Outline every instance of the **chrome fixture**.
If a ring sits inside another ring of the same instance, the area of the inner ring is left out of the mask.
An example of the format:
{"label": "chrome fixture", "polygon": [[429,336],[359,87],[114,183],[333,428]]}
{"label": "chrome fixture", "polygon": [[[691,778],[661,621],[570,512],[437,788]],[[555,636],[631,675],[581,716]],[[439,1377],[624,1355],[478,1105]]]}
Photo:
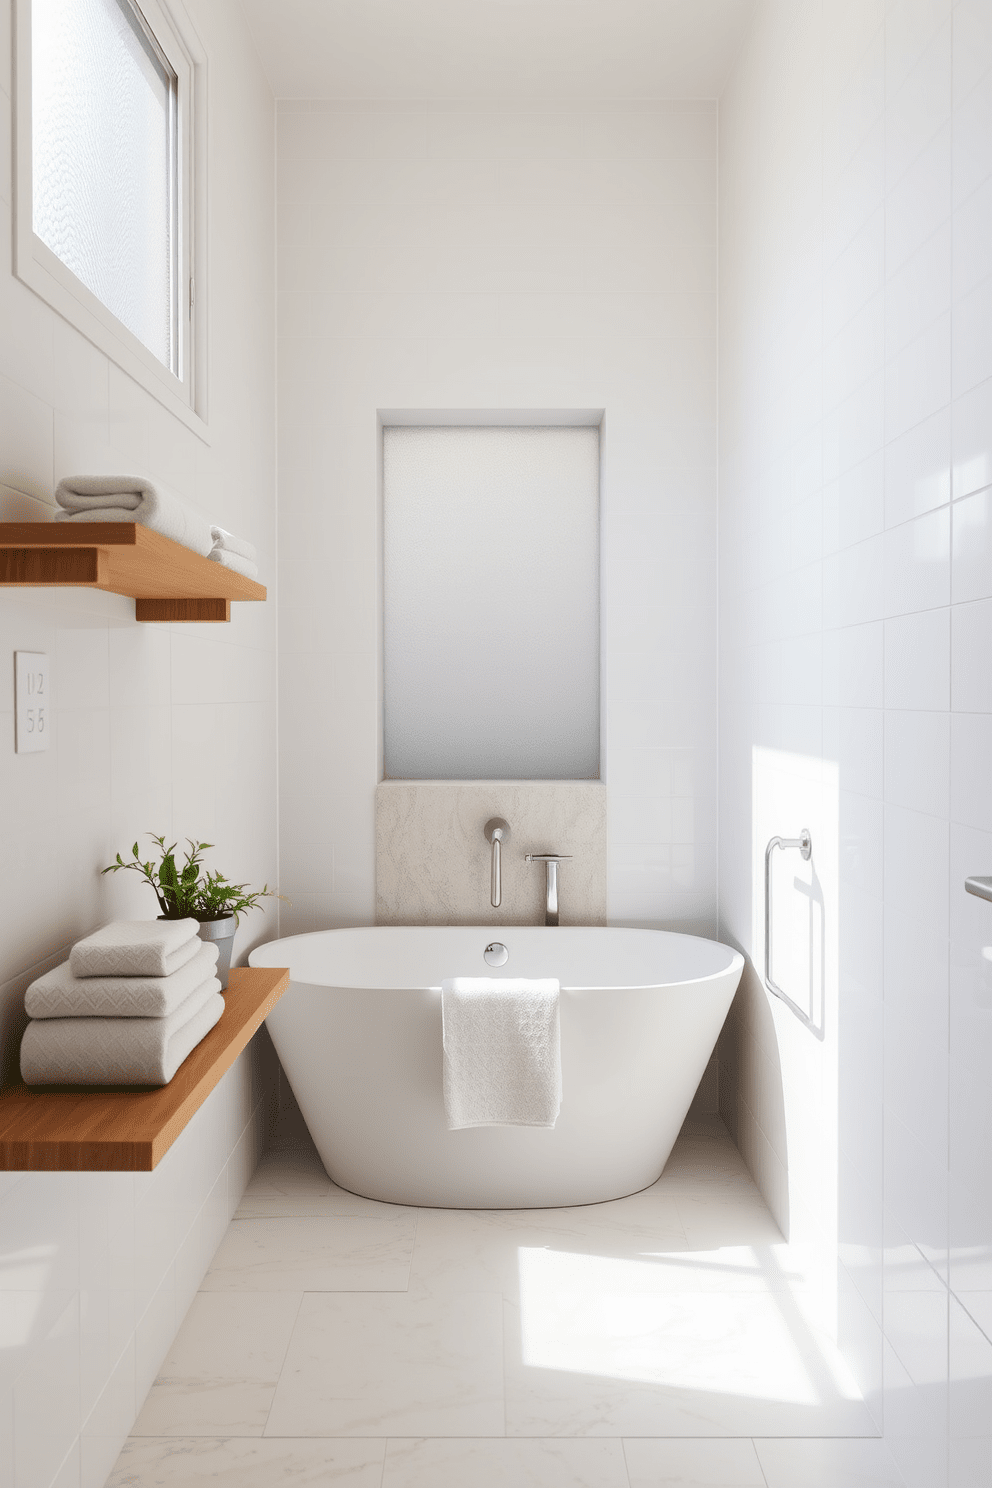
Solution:
{"label": "chrome fixture", "polygon": [[494,908],[500,907],[501,901],[501,844],[508,842],[510,835],[510,825],[502,818],[493,818],[486,823],[483,834],[492,847],[491,866],[491,903]]}
{"label": "chrome fixture", "polygon": [[965,879],[965,887],[966,891],[985,900],[992,901],[992,877],[986,876],[971,876]]}
{"label": "chrome fixture", "polygon": [[764,958],[764,980],[767,990],[785,1003],[801,1022],[821,1041],[824,1037],[824,1028],[816,1024],[804,1010],[781,988],[775,983],[771,973],[772,956],[771,869],[771,855],[776,848],[787,850],[798,849],[803,860],[810,861],[812,853],[811,833],[804,827],[797,839],[786,839],[776,835],[769,841],[765,853],[765,935]]}
{"label": "chrome fixture", "polygon": [[484,954],[484,959],[487,965],[495,967],[504,965],[508,959],[509,954],[506,946],[499,942],[492,942],[485,947]]}
{"label": "chrome fixture", "polygon": [[546,901],[545,926],[559,926],[558,878],[558,863],[571,860],[571,855],[547,854],[525,854],[525,862],[543,862],[546,866]]}

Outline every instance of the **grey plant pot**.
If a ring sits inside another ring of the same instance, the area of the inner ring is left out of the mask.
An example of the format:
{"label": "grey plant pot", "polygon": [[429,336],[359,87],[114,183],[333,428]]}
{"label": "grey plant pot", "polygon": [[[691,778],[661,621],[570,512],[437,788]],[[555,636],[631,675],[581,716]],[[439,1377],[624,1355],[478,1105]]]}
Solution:
{"label": "grey plant pot", "polygon": [[222,992],[227,988],[237,924],[234,915],[228,915],[218,919],[199,920],[199,937],[205,942],[216,944],[218,949],[218,960],[215,975],[219,978]]}

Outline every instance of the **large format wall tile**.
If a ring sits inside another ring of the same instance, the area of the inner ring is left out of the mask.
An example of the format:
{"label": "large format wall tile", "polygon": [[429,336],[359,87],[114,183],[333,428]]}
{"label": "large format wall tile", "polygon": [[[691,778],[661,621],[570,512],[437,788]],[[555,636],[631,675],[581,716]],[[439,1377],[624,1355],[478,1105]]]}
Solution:
{"label": "large format wall tile", "polygon": [[[783,1226],[813,1193],[855,1287],[883,1333],[842,1320],[840,1336],[872,1400],[882,1379],[885,1430],[893,1460],[909,1485],[961,1488],[992,1473],[986,1442],[968,1421],[969,1402],[980,1399],[988,1366],[964,1291],[987,1286],[992,1240],[987,1161],[979,1134],[987,1128],[989,907],[964,894],[963,878],[990,870],[987,725],[992,712],[988,540],[992,463],[989,344],[992,57],[987,6],[969,0],[791,5],[762,0],[721,103],[721,928],[761,966],[765,942],[758,817],[750,784],[763,751],[787,752],[809,781],[802,813],[813,810],[813,762],[840,775],[839,819],[829,825],[841,866],[836,893],[826,883],[823,933],[838,970],[836,1017],[817,1046],[772,1006],[756,978],[746,978],[724,1040],[723,1113]],[[758,1451],[768,1480],[889,1481],[894,1468],[887,1457],[779,1448]],[[790,664],[800,645],[823,655],[822,675]]]}

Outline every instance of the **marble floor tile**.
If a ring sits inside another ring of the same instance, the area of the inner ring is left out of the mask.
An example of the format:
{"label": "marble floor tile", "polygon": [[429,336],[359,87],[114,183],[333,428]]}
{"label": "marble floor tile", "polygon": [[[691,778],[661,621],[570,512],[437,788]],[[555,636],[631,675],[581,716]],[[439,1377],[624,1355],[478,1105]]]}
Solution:
{"label": "marble floor tile", "polygon": [[621,1442],[617,1441],[521,1440],[493,1439],[389,1440],[381,1488],[629,1488]]}
{"label": "marble floor tile", "polygon": [[752,1442],[748,1439],[676,1439],[666,1440],[635,1438],[623,1441],[630,1488],[766,1488],[765,1479]]}
{"label": "marble floor tile", "polygon": [[240,1295],[227,1292],[199,1292],[194,1299],[158,1375],[162,1381],[193,1379],[252,1379],[275,1382],[281,1369],[302,1298],[302,1292],[276,1291]]}
{"label": "marble floor tile", "polygon": [[787,1297],[749,1293],[671,1293],[654,1290],[640,1263],[604,1261],[559,1273],[555,1258],[538,1252],[522,1285],[520,1308],[506,1303],[505,1346],[506,1433],[511,1436],[629,1435],[634,1436],[875,1435],[875,1425],[827,1336],[815,1334]]}
{"label": "marble floor tile", "polygon": [[435,1298],[382,1294],[344,1295],[323,1293],[304,1296],[266,1428],[266,1436],[372,1436],[488,1436],[504,1434],[503,1406],[501,1298],[496,1294],[472,1294]]}
{"label": "marble floor tile", "polygon": [[330,1182],[297,1115],[290,1113],[256,1173],[154,1385],[110,1483],[112,1488],[227,1482],[261,1488],[280,1483],[337,1483],[374,1488],[629,1488],[661,1488],[764,1488],[839,1488],[890,1488],[890,1461],[830,1337],[836,1314],[836,1259],[784,1242],[722,1124],[713,1118],[686,1127],[659,1182],[623,1199],[572,1209],[475,1212],[403,1208],[351,1196]]}
{"label": "marble floor tile", "polygon": [[904,1481],[887,1448],[881,1440],[852,1441],[834,1440],[758,1440],[755,1446],[769,1488],[828,1488],[904,1488]]}
{"label": "marble floor tile", "polygon": [[388,1219],[414,1215],[417,1211],[406,1206],[393,1205],[355,1195],[332,1184],[328,1179],[322,1187],[301,1185],[298,1190],[285,1192],[271,1191],[259,1187],[246,1192],[234,1216],[235,1219],[259,1218],[302,1217],[326,1218],[339,1217],[360,1217]]}
{"label": "marble floor tile", "polygon": [[329,1179],[314,1148],[307,1137],[308,1146],[266,1153],[246,1189],[234,1218],[293,1216],[399,1218],[417,1212],[407,1207],[384,1203],[359,1196],[340,1188]]}
{"label": "marble floor tile", "polygon": [[380,1488],[385,1445],[384,1441],[261,1439],[130,1439],[126,1442],[105,1488],[225,1488],[343,1488]]}
{"label": "marble floor tile", "polygon": [[200,1293],[195,1298],[156,1380],[146,1398],[132,1432],[141,1437],[192,1436],[260,1436],[265,1425],[302,1297],[300,1292],[236,1293]]}
{"label": "marble floor tile", "polygon": [[681,1254],[685,1244],[681,1228],[645,1225],[624,1213],[599,1214],[598,1210],[613,1206],[594,1206],[575,1210],[541,1211],[533,1216],[525,1211],[490,1212],[423,1210],[420,1214],[410,1273],[410,1290],[424,1294],[451,1294],[463,1291],[497,1291],[514,1300],[519,1298],[521,1277],[529,1256],[538,1251],[585,1256],[636,1257],[667,1248]]}
{"label": "marble floor tile", "polygon": [[290,1291],[400,1291],[406,1289],[416,1227],[414,1214],[392,1219],[349,1217],[319,1218],[262,1218],[233,1220],[202,1283],[205,1291],[285,1290]]}
{"label": "marble floor tile", "polygon": [[[422,1210],[419,1218],[410,1271],[409,1289],[411,1295],[436,1296],[473,1292],[491,1292],[516,1298],[519,1288],[519,1234],[510,1226],[486,1213],[438,1210]],[[534,1231],[534,1239],[543,1232]]]}
{"label": "marble floor tile", "polygon": [[758,1194],[729,1193],[715,1185],[711,1195],[680,1195],[676,1202],[689,1249],[712,1249],[727,1246],[771,1246],[785,1243],[779,1227]]}
{"label": "marble floor tile", "polygon": [[156,1381],[147,1396],[130,1434],[136,1438],[244,1436],[261,1437],[267,1421],[277,1383],[251,1380],[204,1380]]}

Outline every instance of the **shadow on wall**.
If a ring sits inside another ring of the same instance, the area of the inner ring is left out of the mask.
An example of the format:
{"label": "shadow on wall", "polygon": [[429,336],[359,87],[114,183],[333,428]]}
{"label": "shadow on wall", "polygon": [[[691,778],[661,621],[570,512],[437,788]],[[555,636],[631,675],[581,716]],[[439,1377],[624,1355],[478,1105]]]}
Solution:
{"label": "shadow on wall", "polygon": [[787,1131],[783,1075],[770,1001],[757,971],[742,947],[738,946],[746,958],[743,975],[718,1044],[720,1071],[720,1113],[787,1242],[790,1237],[790,1204]]}

